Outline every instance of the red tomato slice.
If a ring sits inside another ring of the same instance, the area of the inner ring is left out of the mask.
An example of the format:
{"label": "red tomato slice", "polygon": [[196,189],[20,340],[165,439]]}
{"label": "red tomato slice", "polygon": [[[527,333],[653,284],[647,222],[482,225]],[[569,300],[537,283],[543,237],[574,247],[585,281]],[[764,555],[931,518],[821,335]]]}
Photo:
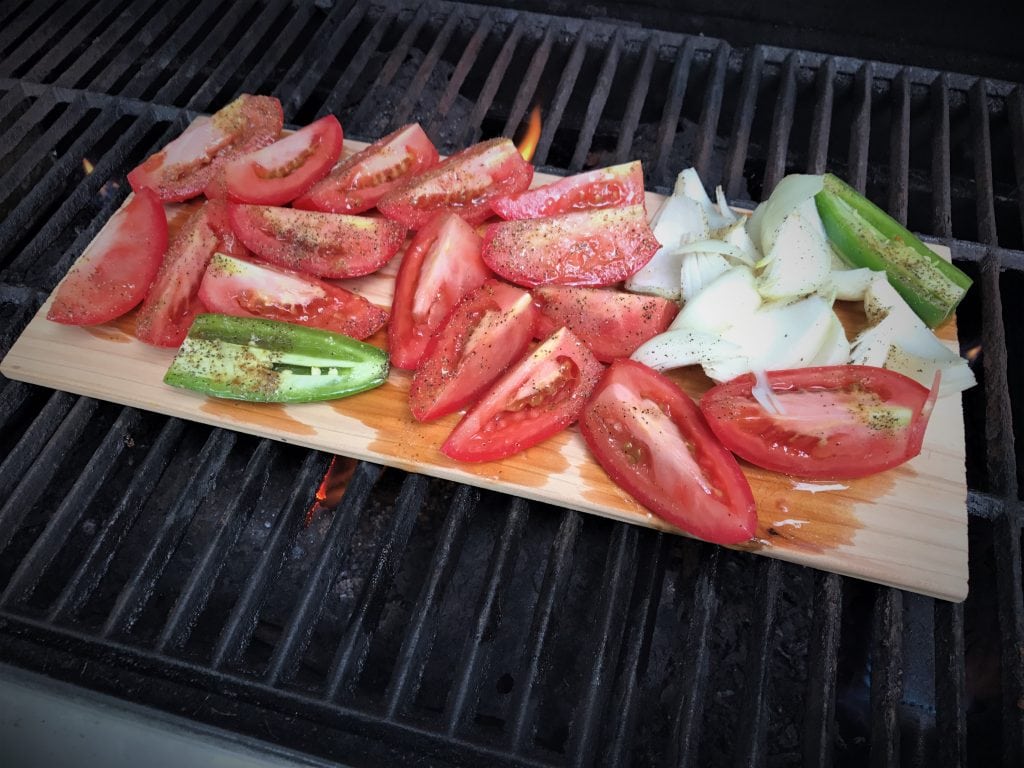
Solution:
{"label": "red tomato slice", "polygon": [[373,208],[383,196],[411,178],[436,165],[439,160],[438,151],[420,126],[415,123],[403,127],[344,160],[325,178],[316,184],[305,194],[294,201],[293,206],[300,209],[339,213],[356,214]]}
{"label": "red tomato slice", "polygon": [[576,421],[604,368],[586,347],[568,329],[562,328],[513,366],[462,419],[442,446],[442,452],[457,461],[478,462],[502,459],[536,445]]}
{"label": "red tomato slice", "polygon": [[484,260],[496,273],[514,283],[528,287],[547,284],[605,286],[620,282],[644,266],[660,247],[650,228],[642,204],[616,208],[563,214],[545,218],[503,222],[491,225],[485,235]]}
{"label": "red tomato slice", "polygon": [[493,211],[504,220],[515,220],[548,216],[576,211],[614,207],[625,205],[645,205],[644,181],[641,161],[628,163],[575,175],[526,191],[493,199],[490,204]]}
{"label": "red tomato slice", "polygon": [[580,428],[590,450],[611,479],[659,517],[699,538],[722,544],[731,544],[751,539],[757,527],[756,507],[750,486],[734,457],[716,439],[695,403],[668,378],[633,360],[617,359],[603,376],[581,417]]}
{"label": "red tomato slice", "polygon": [[369,274],[379,269],[395,255],[404,241],[405,230],[394,222],[377,218],[295,210],[281,207],[229,204],[228,209],[232,228],[244,245],[262,259],[278,265],[326,278],[347,278]]}
{"label": "red tomato slice", "polygon": [[260,317],[319,328],[364,340],[383,327],[387,323],[388,313],[358,295],[339,287],[297,272],[217,253],[212,258],[199,289],[199,297],[206,309],[212,312],[243,317]]}
{"label": "red tomato slice", "polygon": [[445,326],[433,339],[424,358],[412,379],[409,393],[410,409],[417,420],[430,421],[458,410],[477,398],[514,362],[523,356],[532,338],[538,312],[529,293],[497,280],[489,280],[471,293],[457,306]]}
{"label": "red tomato slice", "polygon": [[168,225],[162,205],[152,190],[142,189],[124,207],[117,211],[72,267],[57,289],[47,317],[51,321],[74,325],[88,325],[106,322],[125,314],[143,300],[159,269],[168,241]]}
{"label": "red tomato slice", "polygon": [[173,347],[179,345],[185,337],[195,315],[203,310],[197,295],[199,287],[211,257],[221,247],[217,231],[217,222],[223,217],[222,202],[208,201],[192,214],[171,242],[155,280],[139,311],[136,322],[136,337],[151,345]]}
{"label": "red tomato slice", "polygon": [[152,189],[163,202],[183,201],[200,194],[215,175],[223,161],[270,144],[278,138],[283,125],[283,110],[277,98],[244,94],[213,115],[197,117],[183,133],[128,174],[128,180],[135,192],[144,187]]}
{"label": "red tomato slice", "polygon": [[235,158],[226,163],[224,171],[227,194],[232,201],[267,205],[284,205],[305,192],[328,173],[340,156],[343,143],[343,131],[340,122],[332,115],[327,115],[266,147]]}
{"label": "red tomato slice", "polygon": [[386,216],[414,229],[424,226],[437,214],[443,212],[457,213],[470,224],[479,224],[492,215],[489,202],[496,197],[522,191],[528,188],[532,180],[534,170],[532,165],[523,159],[513,143],[508,138],[497,138],[471,146],[446,159],[439,165],[411,179],[379,200],[377,207]]}
{"label": "red tomato slice", "polygon": [[405,253],[395,281],[395,291],[389,328],[389,348],[392,366],[413,371],[418,367],[431,338],[441,327],[455,306],[469,293],[484,283],[491,275],[480,256],[481,240],[474,229],[456,214],[443,214],[415,234]]}
{"label": "red tomato slice", "polygon": [[714,387],[702,397],[701,407],[715,433],[730,450],[751,463],[773,471],[811,479],[851,479],[877,473],[904,463],[920,453],[925,431],[937,394],[937,381],[931,392],[912,379],[892,371],[866,366],[835,366],[768,372],[767,381],[780,414],[767,411],[754,397],[755,377],[751,373]]}
{"label": "red tomato slice", "polygon": [[608,289],[562,286],[541,286],[532,292],[544,319],[538,325],[538,335],[546,335],[558,327],[567,326],[587,345],[599,360],[609,363],[620,357],[629,357],[641,344],[666,330],[678,312],[678,306],[672,301],[659,297],[636,295]]}

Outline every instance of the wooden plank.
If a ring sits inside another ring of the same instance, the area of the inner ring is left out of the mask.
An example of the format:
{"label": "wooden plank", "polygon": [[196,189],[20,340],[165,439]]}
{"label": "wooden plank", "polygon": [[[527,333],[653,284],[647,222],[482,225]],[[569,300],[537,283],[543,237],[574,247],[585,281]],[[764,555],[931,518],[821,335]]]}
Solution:
{"label": "wooden plank", "polygon": [[[174,351],[150,347],[133,338],[131,316],[106,325],[89,328],[68,327],[45,320],[49,299],[1,362],[0,371],[9,378],[110,401],[508,493],[638,525],[675,532],[612,483],[592,459],[575,427],[510,459],[480,465],[460,464],[445,457],[438,448],[458,420],[457,414],[429,424],[416,423],[405,404],[410,375],[394,370],[383,387],[355,397],[326,403],[295,405],[248,404],[214,399],[166,386],[161,382]],[[758,504],[759,527],[756,539],[737,548],[954,601],[967,595],[967,530],[964,425],[959,396],[940,398],[934,411],[921,455],[903,466],[869,478],[833,484],[807,483],[744,465]],[[377,274],[343,283],[376,303],[389,307],[400,256]],[[698,369],[678,372],[675,379],[696,398],[712,383]],[[839,312],[850,334],[865,322],[858,306],[846,306]],[[940,337],[956,350],[956,326],[952,321],[939,330]],[[653,214],[661,204],[661,197],[648,192],[648,210]],[[346,141],[346,151],[353,152],[363,145]],[[370,342],[386,346],[383,332]],[[552,180],[538,174],[535,185]]]}

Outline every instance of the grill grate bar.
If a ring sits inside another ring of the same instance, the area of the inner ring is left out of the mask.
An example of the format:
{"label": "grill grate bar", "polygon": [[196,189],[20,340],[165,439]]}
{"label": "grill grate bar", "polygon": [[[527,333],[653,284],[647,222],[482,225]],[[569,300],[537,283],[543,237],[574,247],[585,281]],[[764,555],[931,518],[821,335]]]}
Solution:
{"label": "grill grate bar", "polygon": [[0,607],[9,607],[14,601],[27,599],[72,532],[99,490],[116,467],[118,461],[126,446],[125,437],[139,426],[142,416],[141,412],[134,409],[124,408],[91,458],[59,505],[43,531],[23,558],[0,596]]}
{"label": "grill grate bar", "polygon": [[[0,434],[6,428],[8,420],[12,417],[21,409],[32,392],[30,386],[20,381],[4,380],[4,384],[0,392]],[[0,471],[0,479],[4,472]]]}
{"label": "grill grate bar", "polygon": [[1018,206],[1021,228],[1024,233],[1024,86],[1018,86],[1007,99],[1011,138],[1013,149],[1015,175],[1018,192]]}
{"label": "grill grate bar", "polygon": [[[110,9],[104,17],[96,13],[88,13],[80,22],[76,23],[65,33],[47,41],[51,47],[32,67],[23,77],[29,80],[44,82],[55,73],[63,73],[68,64],[69,51],[73,51],[85,40],[93,41],[105,30],[120,19],[130,15],[124,13],[125,7],[130,4],[130,0],[122,0],[121,4],[111,4],[106,7]],[[53,45],[54,39],[59,39],[60,45]],[[90,19],[93,23],[89,24]]]}
{"label": "grill grate bar", "polygon": [[1000,663],[1002,710],[1002,765],[1008,768],[1024,764],[1024,709],[1020,705],[1024,698],[1024,655],[1021,644],[1024,633],[1024,585],[1022,575],[1021,529],[1019,519],[1009,514],[1010,510],[1005,508],[995,522],[993,532],[997,594],[1000,598],[997,602],[997,612],[1000,631]]}
{"label": "grill grate bar", "polygon": [[626,628],[630,598],[633,590],[637,566],[638,529],[633,526],[616,526],[612,533],[612,539],[604,569],[606,577],[600,593],[605,596],[602,614],[594,626],[591,650],[594,660],[586,692],[571,726],[569,741],[569,752],[572,756],[571,763],[576,766],[589,765],[594,760],[599,741],[598,730],[611,692],[615,664]]}
{"label": "grill grate bar", "polygon": [[566,511],[552,544],[526,644],[528,651],[526,669],[514,677],[518,681],[523,681],[511,709],[509,740],[514,751],[522,752],[532,734],[533,718],[536,708],[536,698],[534,694],[541,671],[541,660],[553,617],[555,606],[559,604],[568,585],[573,555],[582,527],[581,515],[573,511]]}
{"label": "grill grate bar", "polygon": [[907,225],[909,185],[910,147],[910,89],[908,71],[903,69],[893,83],[894,100],[893,111],[895,118],[892,123],[890,133],[890,180],[888,204],[888,213],[903,225]]}
{"label": "grill grate bar", "polygon": [[690,73],[694,50],[694,39],[686,36],[683,41],[681,52],[678,53],[671,76],[667,96],[658,129],[655,156],[655,181],[660,184],[671,184],[671,170],[667,167],[676,133],[678,129],[679,119]]}
{"label": "grill grate bar", "polygon": [[963,605],[936,600],[934,607],[935,665],[937,764],[944,766],[964,766],[967,762],[966,742],[967,738],[964,645],[964,612]]}
{"label": "grill grate bar", "polygon": [[870,760],[872,766],[898,766],[900,756],[900,735],[898,709],[902,694],[902,682],[901,673],[903,652],[902,643],[903,626],[902,615],[903,607],[902,592],[891,588],[879,588],[876,592],[872,632],[874,643],[871,656],[871,688]]}
{"label": "grill grate bar", "polygon": [[481,137],[481,124],[491,106],[500,86],[505,78],[505,74],[525,30],[525,17],[519,15],[507,36],[495,60],[491,66],[488,76],[474,104],[462,136],[464,141],[468,144],[476,143]]}
{"label": "grill grate bar", "polygon": [[157,12],[148,18],[147,22],[137,33],[129,44],[124,46],[121,50],[94,78],[87,86],[92,90],[105,93],[118,93],[117,84],[125,79],[130,71],[139,67],[138,57],[154,47],[158,41],[170,36],[168,30],[177,25],[185,15],[185,12],[169,3],[157,4]]}
{"label": "grill grate bar", "polygon": [[869,154],[872,105],[872,93],[874,77],[872,62],[865,62],[857,72],[854,83],[855,97],[854,113],[851,125],[851,129],[847,175],[847,182],[856,189],[863,193],[866,189]]}
{"label": "grill grate bar", "polygon": [[264,683],[275,685],[294,674],[327,595],[329,586],[333,581],[349,543],[360,513],[366,506],[370,492],[382,473],[382,467],[366,462],[360,462],[353,473],[341,502],[336,509],[330,528],[325,536],[319,556],[310,571],[305,585],[264,674]]}
{"label": "grill grate bar", "polygon": [[508,117],[502,131],[502,135],[508,138],[514,138],[515,133],[522,122],[531,101],[536,98],[538,84],[549,59],[555,36],[555,25],[548,25],[540,44],[533,54],[530,62],[519,88]]}
{"label": "grill grate bar", "polygon": [[494,21],[492,14],[485,14],[480,20],[477,27],[465,48],[436,107],[434,118],[425,130],[435,144],[438,144],[439,129],[445,123],[445,119],[458,96],[461,88],[492,28]]}
{"label": "grill grate bar", "polygon": [[568,60],[565,65],[556,91],[548,112],[548,119],[544,121],[541,135],[534,156],[534,164],[539,166],[547,164],[548,154],[556,133],[561,124],[564,112],[572,93],[586,54],[591,35],[591,27],[585,26],[578,31]]}
{"label": "grill grate bar", "polygon": [[207,439],[195,462],[196,471],[192,474],[165,515],[159,527],[153,534],[150,544],[133,575],[122,588],[101,630],[101,636],[105,638],[128,632],[151,596],[153,588],[175,550],[202,501],[212,489],[237,439],[236,433],[215,429]]}
{"label": "grill grate bar", "polygon": [[811,126],[807,169],[807,173],[820,174],[825,172],[827,168],[828,151],[834,98],[834,84],[836,73],[836,60],[829,56],[817,72],[815,104]]}
{"label": "grill grate bar", "polygon": [[694,150],[693,164],[701,179],[709,179],[711,168],[711,162],[714,151],[718,125],[725,92],[725,80],[732,47],[722,40],[718,45],[712,58],[710,75],[703,102],[699,122],[697,138]]}
{"label": "grill grate bar", "polygon": [[631,160],[633,142],[650,85],[652,71],[658,48],[661,40],[660,35],[654,34],[648,38],[637,74],[633,81],[623,117],[619,125],[618,138],[614,158],[617,165]]}
{"label": "grill grate bar", "polygon": [[979,79],[971,89],[969,95],[972,134],[974,138],[973,151],[978,238],[981,242],[992,245],[997,245],[998,241],[993,192],[994,186],[992,162],[992,152],[986,83],[985,79]]}
{"label": "grill grate bar", "polygon": [[411,112],[418,102],[430,76],[434,71],[450,41],[455,29],[459,26],[460,18],[457,12],[453,11],[449,13],[411,82],[395,109],[394,115],[391,119],[389,131],[394,131],[407,123]]}
{"label": "grill grate bar", "polygon": [[237,540],[255,505],[264,491],[269,477],[268,468],[273,456],[275,442],[264,438],[257,446],[246,465],[241,486],[225,508],[205,550],[193,567],[153,647],[160,654],[179,648],[187,641],[197,617],[204,609],[221,570],[226,565],[228,553]]}
{"label": "grill grate bar", "polygon": [[[0,74],[13,75],[26,63],[32,60],[42,48],[52,44],[54,40],[64,40],[80,22],[79,17],[89,10],[87,0],[72,0],[61,3],[60,11],[48,14],[46,22],[34,24],[31,28],[35,31],[24,39],[12,50],[5,47],[0,56]],[[61,26],[56,28],[56,23],[64,19],[69,19]]]}
{"label": "grill grate bar", "polygon": [[796,95],[796,79],[797,53],[789,53],[786,58],[781,75],[781,85],[776,100],[767,154],[764,184],[764,189],[774,189],[786,172],[786,163],[790,135],[793,123],[793,114]]}
{"label": "grill grate bar", "polygon": [[933,103],[929,110],[937,117],[933,120],[932,137],[932,228],[934,233],[943,237],[952,236],[950,144],[950,101],[948,79],[944,74],[935,78],[930,87],[930,99]]}
{"label": "grill grate bar", "polygon": [[[308,6],[290,4],[281,15],[288,18],[282,30],[272,33],[268,47],[263,49],[257,61],[251,66],[238,89],[237,93],[264,93],[267,89],[268,78],[283,57],[301,38],[309,17],[310,11]],[[286,123],[295,115],[286,103],[282,102]]]}
{"label": "grill grate bar", "polygon": [[302,517],[300,510],[308,501],[309,489],[315,485],[316,478],[325,474],[327,462],[326,455],[310,450],[297,473],[286,505],[280,509],[275,519],[272,531],[262,547],[259,559],[246,580],[241,592],[226,621],[215,645],[210,664],[216,670],[222,669],[226,664],[235,662],[250,639],[268,587],[280,568],[286,547]]}
{"label": "grill grate bar", "polygon": [[12,63],[16,60],[11,55],[13,51],[12,47],[18,39],[27,34],[27,30],[36,29],[40,26],[40,18],[54,15],[54,6],[61,5],[61,0],[55,0],[49,4],[34,1],[26,4],[27,7],[20,9],[17,17],[12,21],[5,21],[4,25],[0,30],[0,60],[6,60]]}
{"label": "grill grate bar", "polygon": [[370,57],[378,48],[387,30],[396,19],[395,11],[389,11],[380,16],[344,71],[325,102],[324,111],[337,114],[342,111],[349,91],[356,80],[364,76]]}
{"label": "grill grate bar", "polygon": [[[757,104],[757,98],[765,60],[765,49],[761,46],[755,46],[752,52],[748,55],[743,77],[737,110],[734,119],[729,149],[725,162],[726,188],[727,197],[731,199],[739,197],[743,184],[743,172],[749,147],[750,134]],[[766,189],[765,194],[771,191]]]}
{"label": "grill grate bar", "polygon": [[986,414],[985,418],[986,462],[990,488],[1010,498],[1017,496],[1017,483],[1012,401],[1009,385],[1006,334],[1002,312],[1000,281],[1001,263],[997,252],[992,251],[982,260],[980,286],[982,293],[982,341],[985,352],[983,360]]}
{"label": "grill grate bar", "polygon": [[480,501],[480,493],[478,489],[462,485],[457,491],[445,521],[439,544],[435,548],[427,577],[409,621],[387,690],[385,710],[390,719],[396,716],[405,697],[414,698],[423,672],[423,665],[430,651],[436,634],[439,608],[446,587],[450,580],[464,543],[469,523]]}
{"label": "grill grate bar", "polygon": [[609,44],[605,48],[605,57],[596,80],[591,87],[590,98],[583,124],[580,130],[573,155],[569,165],[569,172],[578,173],[586,162],[598,124],[605,107],[614,79],[621,53],[622,43],[621,29],[616,29]]}
{"label": "grill grate bar", "polygon": [[817,574],[816,580],[811,638],[821,639],[809,644],[807,700],[803,741],[803,764],[831,768],[835,725],[836,691],[836,678],[839,659],[843,594],[843,579],[837,575],[830,573]]}
{"label": "grill grate bar", "polygon": [[[2,156],[5,157],[17,147],[29,132],[37,129],[42,120],[58,103],[53,93],[44,93],[41,97],[34,99],[31,107],[18,119],[16,123],[6,130],[0,138],[2,142]],[[6,115],[14,108],[15,104],[25,98],[24,89],[18,88],[8,93],[0,103],[0,115]],[[68,104],[65,114],[76,111],[76,104]],[[36,139],[36,145],[42,140],[41,136]],[[0,189],[10,189],[5,186]]]}

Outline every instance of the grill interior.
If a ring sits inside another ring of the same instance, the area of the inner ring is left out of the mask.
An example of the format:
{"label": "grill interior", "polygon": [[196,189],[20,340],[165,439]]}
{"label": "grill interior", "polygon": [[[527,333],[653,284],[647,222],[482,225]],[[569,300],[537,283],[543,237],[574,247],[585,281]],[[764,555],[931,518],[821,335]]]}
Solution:
{"label": "grill interior", "polygon": [[18,665],[315,755],[356,764],[472,765],[1020,765],[1024,763],[1024,596],[1022,588],[1022,460],[1014,445],[1024,421],[1010,394],[1024,392],[1024,331],[1018,302],[1024,291],[1024,92],[1018,84],[984,78],[644,28],[461,4],[241,2],[226,11],[209,2],[25,2],[0,9],[0,351],[5,352],[79,253],[128,194],[125,173],[203,112],[212,112],[242,91],[277,95],[294,126],[334,111],[350,138],[371,140],[408,121],[419,120],[444,154],[491,135],[515,136],[532,105],[542,105],[544,129],[535,162],[542,171],[565,173],[639,158],[650,189],[667,193],[677,172],[689,164],[740,204],[758,200],[786,173],[834,170],[916,231],[947,245],[976,284],[957,313],[962,349],[971,357],[980,385],[964,394],[970,495],[971,596],[957,605],[355,461],[341,502],[308,515],[331,456],[11,381],[0,380],[0,657]]}

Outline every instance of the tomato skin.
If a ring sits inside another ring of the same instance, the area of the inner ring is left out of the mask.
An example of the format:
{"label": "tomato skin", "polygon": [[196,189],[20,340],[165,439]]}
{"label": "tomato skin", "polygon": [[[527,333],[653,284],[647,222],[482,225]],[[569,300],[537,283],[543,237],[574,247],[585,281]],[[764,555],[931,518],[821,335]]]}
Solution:
{"label": "tomato skin", "polygon": [[534,288],[533,295],[544,319],[538,326],[538,333],[543,335],[562,325],[569,327],[591,350],[600,361],[608,363],[619,357],[629,357],[641,344],[666,330],[678,312],[676,303],[660,297],[626,293],[608,289],[551,285]]}
{"label": "tomato skin", "polygon": [[700,405],[712,429],[729,449],[752,464],[777,472],[809,479],[853,479],[874,474],[902,464],[920,453],[926,427],[937,395],[937,384],[931,392],[914,380],[893,371],[867,366],[843,365],[767,372],[767,381],[784,412],[782,418],[769,414],[751,395],[756,380],[752,373],[715,386],[704,394]]}
{"label": "tomato skin", "polygon": [[334,115],[327,115],[261,149],[237,157],[227,162],[224,169],[227,196],[231,201],[267,205],[281,205],[291,202],[327,174],[340,156],[343,143],[342,125]]}
{"label": "tomato skin", "polygon": [[198,295],[205,308],[210,312],[242,317],[259,317],[293,323],[330,331],[358,339],[366,339],[386,325],[388,313],[360,296],[342,288],[298,272],[217,253],[213,257],[204,275]]}
{"label": "tomato skin", "polygon": [[502,459],[540,443],[576,421],[604,370],[586,346],[567,329],[563,327],[514,365],[473,408],[468,411],[446,440],[441,449],[449,458],[469,462],[482,462]]}
{"label": "tomato skin", "polygon": [[623,207],[563,214],[546,218],[501,222],[489,226],[484,237],[484,260],[493,271],[511,282],[527,287],[550,284],[588,286],[608,286],[622,281],[644,266],[660,247],[649,226],[643,205],[632,205]]}
{"label": "tomato skin", "polygon": [[372,209],[383,196],[415,176],[437,165],[439,161],[438,151],[419,124],[415,123],[402,127],[344,160],[325,177],[292,203],[295,208],[335,213],[357,214]]}
{"label": "tomato skin", "polygon": [[538,312],[527,292],[497,280],[488,280],[459,303],[441,330],[433,338],[412,380],[409,392],[410,411],[417,420],[429,421],[459,410],[477,398],[514,362],[523,356],[533,337]]}
{"label": "tomato skin", "polygon": [[662,519],[701,539],[722,544],[735,544],[752,538],[757,526],[756,506],[750,486],[734,457],[716,439],[696,404],[668,378],[641,363],[624,358],[615,361],[602,377],[580,418],[580,429],[591,453],[613,481]]}
{"label": "tomato skin", "polygon": [[279,100],[273,97],[243,94],[213,115],[197,117],[183,133],[130,172],[127,178],[135,192],[144,187],[153,190],[162,202],[180,202],[199,195],[222,169],[224,161],[268,145],[277,139],[283,127],[283,111]]}
{"label": "tomato skin", "polygon": [[395,281],[395,289],[389,333],[389,348],[392,366],[412,371],[419,366],[432,336],[441,328],[451,311],[467,294],[482,285],[491,275],[480,256],[481,240],[473,228],[456,214],[443,214],[416,233],[406,250]]}
{"label": "tomato skin", "polygon": [[48,320],[71,325],[89,325],[107,322],[127,313],[144,299],[159,269],[168,241],[168,225],[162,205],[154,193],[144,188],[113,216],[103,230],[89,245],[57,288],[47,315]]}
{"label": "tomato skin", "polygon": [[591,171],[567,177],[551,183],[522,192],[493,199],[490,204],[493,211],[503,220],[515,220],[548,216],[571,212],[645,203],[645,189],[641,161],[633,162]]}
{"label": "tomato skin", "polygon": [[405,231],[400,225],[384,219],[296,210],[282,207],[229,204],[228,209],[232,229],[245,246],[262,259],[277,265],[326,278],[349,278],[369,274],[379,269],[394,257],[404,240]]}
{"label": "tomato skin", "polygon": [[377,207],[384,215],[413,229],[423,227],[437,214],[445,212],[456,213],[470,224],[476,225],[493,215],[489,203],[495,197],[526,190],[532,182],[534,167],[522,158],[514,144],[508,138],[496,138],[469,147],[447,158],[437,166],[413,178],[387,194],[378,201]]}

